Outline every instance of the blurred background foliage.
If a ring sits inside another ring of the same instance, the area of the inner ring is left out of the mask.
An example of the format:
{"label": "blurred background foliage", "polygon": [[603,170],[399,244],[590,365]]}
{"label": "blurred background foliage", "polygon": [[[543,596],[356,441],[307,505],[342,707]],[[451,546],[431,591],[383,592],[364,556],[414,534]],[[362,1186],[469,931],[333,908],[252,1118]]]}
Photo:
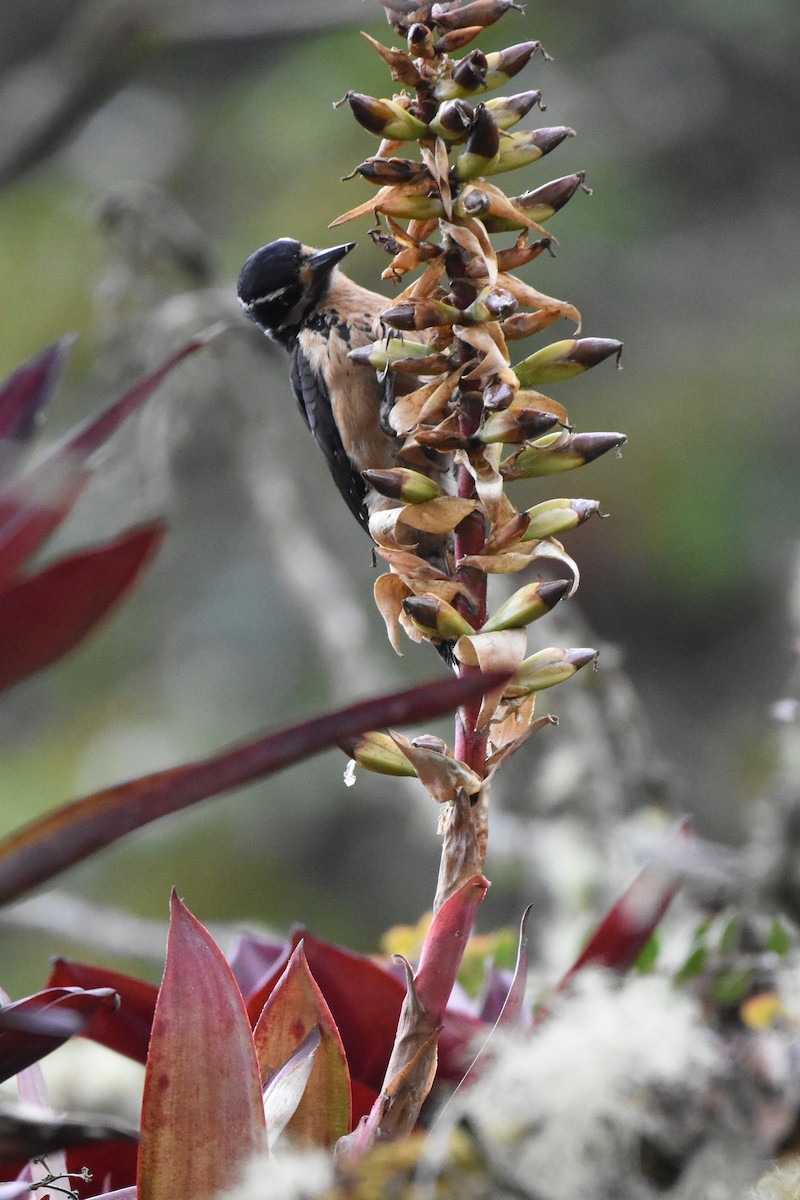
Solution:
{"label": "blurred background foliage", "polygon": [[[377,144],[333,103],[349,89],[391,95],[384,67],[358,35],[359,27],[392,44],[378,5],[357,0],[6,0],[0,9],[0,365],[4,372],[69,329],[80,334],[46,436],[99,406],[193,332],[226,315],[236,327],[179,370],[108,452],[55,549],[86,543],[156,513],[167,515],[171,535],[134,599],[68,661],[12,691],[0,712],[1,832],[75,794],[209,752],[248,733],[438,672],[436,656],[410,645],[404,660],[392,655],[371,601],[370,547],[335,494],[289,393],[286,363],[237,318],[233,287],[240,263],[257,245],[286,234],[320,246],[343,240],[327,223],[369,195],[362,181],[340,182]],[[799,244],[797,209],[799,77],[789,48],[800,38],[800,10],[792,0],[664,0],[658,5],[542,0],[487,31],[483,49],[539,37],[555,61],[536,59],[510,90],[541,87],[549,111],[537,124],[571,124],[579,133],[545,162],[499,181],[512,193],[582,168],[592,188],[551,221],[559,253],[526,269],[536,286],[581,308],[584,334],[624,339],[623,373],[604,368],[555,390],[579,429],[622,429],[630,437],[621,462],[603,459],[570,479],[565,492],[597,497],[612,519],[579,529],[567,541],[585,573],[578,603],[612,677],[621,661],[638,694],[615,708],[616,735],[597,751],[596,722],[609,719],[602,684],[576,682],[545,697],[563,725],[519,757],[497,797],[510,816],[557,811],[596,799],[637,739],[638,767],[605,806],[625,811],[653,799],[695,815],[701,833],[738,843],[772,771],[771,703],[784,694],[794,661],[788,599],[798,527],[800,412],[795,398]],[[389,923],[414,920],[430,901],[436,866],[435,814],[411,786],[364,775],[350,792],[342,784],[343,757],[330,754],[246,791],[153,826],[63,878],[69,891],[160,918],[173,883],[200,917],[311,925],[319,934],[369,947]],[[535,884],[535,848],[504,857],[498,836],[491,924],[515,915]],[[369,241],[366,219],[342,231],[360,242],[349,269],[373,288],[386,261]],[[5,961],[20,960],[20,987],[40,983],[42,943],[26,966],[26,934],[4,931]],[[520,505],[560,491],[547,481],[517,485]]]}

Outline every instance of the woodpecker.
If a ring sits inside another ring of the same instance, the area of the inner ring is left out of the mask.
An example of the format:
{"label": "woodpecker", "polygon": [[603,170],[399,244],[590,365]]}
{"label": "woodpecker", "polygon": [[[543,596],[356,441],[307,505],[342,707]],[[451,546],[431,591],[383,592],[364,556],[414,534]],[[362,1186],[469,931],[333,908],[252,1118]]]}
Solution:
{"label": "woodpecker", "polygon": [[352,242],[321,251],[283,237],[256,250],[241,268],[237,291],[245,315],[291,354],[290,383],[303,415],[324,456],[336,486],[357,520],[368,531],[369,513],[377,503],[386,504],[364,481],[361,470],[397,466],[400,441],[388,428],[384,419],[391,400],[374,371],[353,362],[348,356],[350,350],[374,342],[373,323],[387,299],[356,284],[339,271],[338,264],[355,246]]}

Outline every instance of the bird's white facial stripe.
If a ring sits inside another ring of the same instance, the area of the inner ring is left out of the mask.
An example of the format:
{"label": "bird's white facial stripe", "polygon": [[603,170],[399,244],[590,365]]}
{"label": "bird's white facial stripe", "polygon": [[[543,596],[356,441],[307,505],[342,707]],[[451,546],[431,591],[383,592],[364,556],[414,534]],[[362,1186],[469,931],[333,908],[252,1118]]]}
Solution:
{"label": "bird's white facial stripe", "polygon": [[260,304],[273,302],[281,296],[285,294],[288,288],[284,286],[269,293],[255,298],[248,302],[241,301],[244,309],[249,310]]}

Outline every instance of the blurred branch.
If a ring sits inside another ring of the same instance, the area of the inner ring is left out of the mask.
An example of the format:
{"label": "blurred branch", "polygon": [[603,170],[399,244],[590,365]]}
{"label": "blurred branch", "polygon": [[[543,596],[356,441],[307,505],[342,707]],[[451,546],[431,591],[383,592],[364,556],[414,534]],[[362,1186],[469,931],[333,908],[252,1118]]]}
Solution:
{"label": "blurred branch", "polygon": [[155,57],[173,42],[262,37],[268,39],[301,31],[306,33],[364,19],[363,0],[328,0],[323,7],[314,0],[297,0],[290,6],[282,0],[229,0],[224,6],[209,0],[175,0],[165,3],[154,0],[89,0],[73,5],[72,15],[61,33],[36,56],[10,70],[0,82],[0,112],[4,113],[0,141],[0,188],[8,185],[56,152],[80,126],[128,81],[148,59]]}

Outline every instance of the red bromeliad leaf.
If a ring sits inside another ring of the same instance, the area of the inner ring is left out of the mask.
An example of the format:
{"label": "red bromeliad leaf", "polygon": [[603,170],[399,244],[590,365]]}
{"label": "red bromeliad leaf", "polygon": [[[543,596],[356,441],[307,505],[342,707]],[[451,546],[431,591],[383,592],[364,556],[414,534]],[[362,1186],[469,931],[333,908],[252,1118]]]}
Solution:
{"label": "red bromeliad leaf", "polygon": [[81,1184],[79,1191],[82,1200],[107,1193],[112,1189],[129,1188],[135,1195],[136,1168],[138,1152],[138,1142],[130,1140],[122,1141],[109,1139],[92,1143],[85,1146],[67,1150],[66,1158],[67,1170],[78,1174],[85,1166],[91,1177],[91,1184]]}
{"label": "red bromeliad leaf", "polygon": [[26,443],[35,432],[40,414],[49,401],[56,382],[74,338],[68,335],[28,360],[0,385],[0,439],[10,439],[19,443]]}
{"label": "red bromeliad leaf", "polygon": [[416,992],[430,1018],[440,1020],[443,1016],[478,908],[488,890],[489,882],[481,875],[475,875],[447,900],[435,915],[424,941],[415,978]]}
{"label": "red bromeliad leaf", "polygon": [[[313,1028],[319,1031],[319,1044],[307,1087],[288,1126],[294,1138],[305,1145],[330,1146],[350,1129],[350,1088],[348,1067],[342,1040],[324,996],[313,976],[300,941],[264,1006],[253,1032],[262,1076],[266,1082],[273,1071],[290,1057]],[[268,1124],[268,1133],[272,1141],[273,1133]]]}
{"label": "red bromeliad leaf", "polygon": [[[624,971],[632,967],[680,888],[680,879],[672,869],[651,863],[645,866],[604,917],[572,966],[558,985],[559,989],[578,971],[587,966],[603,967]],[[692,841],[688,823],[683,822],[677,831],[676,837],[687,845]]]}
{"label": "red bromeliad leaf", "polygon": [[80,642],[132,585],[163,539],[166,527],[157,522],[127,533],[109,543],[73,554],[16,583],[0,594],[0,690],[7,688],[59,659]]}
{"label": "red bromeliad leaf", "polygon": [[137,1185],[138,1200],[174,1200],[178,1195],[205,1200],[235,1181],[247,1159],[265,1147],[265,1125],[257,1058],[244,1003],[226,960],[208,933],[173,893],[165,970],[156,1007],[144,1085]]}
{"label": "red bromeliad leaf", "polygon": [[58,958],[54,962],[47,984],[49,988],[75,986],[87,989],[96,988],[110,988],[119,996],[119,1010],[112,1015],[102,1010],[97,1011],[81,1031],[82,1035],[143,1064],[146,1060],[158,990],[154,985],[118,972]]}
{"label": "red bromeliad leaf", "polygon": [[[302,943],[310,971],[323,996],[342,1040],[351,1077],[378,1094],[392,1047],[405,990],[400,982],[370,958],[325,942],[302,930],[294,935],[293,948]],[[260,1012],[283,972],[280,967],[248,1000],[252,1020]]]}
{"label": "red bromeliad leaf", "polygon": [[118,400],[66,438],[48,457],[19,478],[0,490],[0,583],[12,578],[26,560],[65,517],[87,480],[86,461],[91,453],[101,446],[130,414],[145,402],[164,378],[180,361],[204,346],[216,331],[211,330],[192,339]]}
{"label": "red bromeliad leaf", "polygon": [[58,987],[49,989],[0,1008],[0,1081],[10,1078],[61,1045],[84,1027],[98,1010],[112,1011],[117,1007],[118,999],[115,993],[107,988],[88,990]]}
{"label": "red bromeliad leaf", "polygon": [[454,677],[363,702],[272,734],[268,734],[208,758],[113,786],[63,806],[0,841],[0,903],[5,903],[153,820],[271,773],[368,730],[425,720],[449,711],[491,689],[504,676],[488,672],[459,679]]}

